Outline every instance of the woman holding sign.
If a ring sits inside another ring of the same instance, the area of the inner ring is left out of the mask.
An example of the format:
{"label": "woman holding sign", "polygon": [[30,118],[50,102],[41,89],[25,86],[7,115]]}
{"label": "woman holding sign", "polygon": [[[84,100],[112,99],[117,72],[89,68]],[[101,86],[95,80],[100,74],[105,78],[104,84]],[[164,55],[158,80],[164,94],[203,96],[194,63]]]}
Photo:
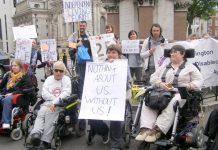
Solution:
{"label": "woman holding sign", "polygon": [[[134,75],[137,81],[141,81],[142,75],[142,69],[143,65],[142,67],[143,62],[142,58],[141,58],[139,53],[137,54],[127,54],[128,62],[130,68],[131,76],[134,77]],[[137,32],[135,30],[131,30],[130,32],[129,30],[128,37],[131,40],[136,40],[138,36]]]}
{"label": "woman holding sign", "polygon": [[[105,144],[109,142],[110,139],[111,141],[111,150],[117,150],[122,149],[123,145],[122,130],[123,132],[123,122],[121,121],[110,121],[110,130],[106,123],[102,120],[89,120],[90,127],[91,131],[89,133],[89,138],[88,136],[89,142],[90,144],[91,142],[91,141],[96,134],[101,135],[103,140],[104,145]],[[121,59],[121,50],[119,46],[114,44],[113,44],[109,46],[106,51],[107,57],[106,61],[111,62],[111,64],[114,60]],[[129,86],[132,81],[129,69],[127,69],[127,90],[130,89],[130,86]]]}

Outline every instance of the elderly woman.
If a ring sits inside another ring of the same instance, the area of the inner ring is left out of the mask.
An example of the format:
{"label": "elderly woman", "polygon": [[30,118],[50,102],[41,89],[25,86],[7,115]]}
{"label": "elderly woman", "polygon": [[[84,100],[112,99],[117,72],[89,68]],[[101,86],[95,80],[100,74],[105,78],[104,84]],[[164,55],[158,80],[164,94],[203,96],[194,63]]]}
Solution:
{"label": "elderly woman", "polygon": [[[156,88],[160,88],[168,91],[172,88],[172,84],[170,87],[169,84],[174,82],[176,77],[177,83],[175,83],[174,87],[186,87],[187,90],[201,90],[202,84],[203,84],[203,80],[202,76],[197,67],[187,61],[185,57],[185,48],[179,45],[175,45],[171,48],[170,55],[170,63],[167,65],[163,65],[159,68],[151,75],[150,82],[152,86]],[[137,135],[136,140],[141,141],[151,142],[155,142],[160,137],[162,133],[165,134],[167,133],[172,125],[174,120],[175,114],[173,107],[176,101],[178,101],[181,108],[185,104],[186,100],[181,98],[180,94],[176,93],[169,103],[165,109],[160,112],[152,109],[143,104],[141,115],[141,122],[140,133]],[[179,75],[178,78],[174,75]],[[162,79],[165,78],[165,81]],[[180,70],[179,72],[178,74],[178,70]]]}
{"label": "elderly woman", "polygon": [[[18,106],[24,107],[28,107],[28,106],[30,102],[26,96],[26,93],[24,89],[31,89],[33,86],[30,77],[25,73],[24,66],[20,60],[12,60],[11,64],[11,68],[10,72],[6,73],[0,85],[1,92],[0,99],[3,108],[2,109],[2,114],[1,118],[2,128],[7,129],[11,128],[10,127],[11,118],[12,104],[16,104]],[[24,94],[22,99],[17,100],[16,102],[12,101],[13,97],[16,96],[17,98],[18,94]]]}

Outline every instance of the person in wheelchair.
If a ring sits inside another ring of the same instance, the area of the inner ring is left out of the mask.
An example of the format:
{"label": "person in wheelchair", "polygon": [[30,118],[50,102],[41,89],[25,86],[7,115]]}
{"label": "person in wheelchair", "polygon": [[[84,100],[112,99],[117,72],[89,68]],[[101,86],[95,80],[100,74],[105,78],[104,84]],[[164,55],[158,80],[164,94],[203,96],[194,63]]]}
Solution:
{"label": "person in wheelchair", "polygon": [[[109,141],[110,139],[111,146],[111,150],[117,150],[122,149],[123,145],[122,132],[123,122],[119,121],[110,121],[110,130],[107,124],[102,120],[89,120],[89,122],[91,130],[91,134],[92,138],[97,134],[102,136],[103,142],[105,144],[107,144]],[[112,62],[117,59],[121,59],[121,54],[122,54],[121,50],[119,46],[114,44],[111,44],[107,49],[106,51],[107,57],[106,61],[111,62]],[[128,67],[127,78],[127,92],[130,88],[130,84],[132,81],[132,79],[129,68]],[[128,93],[127,94],[128,96]]]}
{"label": "person in wheelchair", "polygon": [[2,128],[5,129],[10,129],[11,119],[11,113],[13,105],[15,105],[19,107],[26,108],[28,111],[28,107],[30,103],[29,91],[27,90],[33,88],[33,85],[29,76],[26,74],[23,63],[19,60],[16,59],[11,61],[11,68],[9,72],[5,74],[1,83],[0,82],[1,95],[0,93],[1,111],[1,120]]}
{"label": "person in wheelchair", "polygon": [[54,128],[54,123],[58,118],[58,116],[60,109],[59,107],[55,107],[56,104],[59,104],[59,100],[68,96],[70,96],[71,92],[71,81],[69,77],[65,75],[64,74],[66,70],[64,63],[60,61],[58,61],[54,63],[53,71],[53,75],[49,76],[45,81],[43,85],[42,92],[42,97],[45,101],[41,106],[35,121],[34,126],[30,134],[30,143],[34,146],[38,146],[42,143],[45,148],[49,148],[51,143],[51,142],[54,132],[55,126]]}
{"label": "person in wheelchair", "polygon": [[[184,47],[180,45],[174,45],[170,50],[170,64],[164,64],[161,66],[151,75],[150,80],[152,87],[162,89],[169,92],[172,88],[182,87],[186,87],[187,91],[195,90],[200,91],[203,83],[202,73],[201,75],[200,71],[191,63],[187,62],[186,55],[186,51]],[[186,100],[181,98],[180,92],[176,92],[166,107],[166,108],[161,111],[152,109],[144,104],[142,108],[140,122],[140,131],[138,135],[134,138],[138,141],[154,142],[159,139],[162,133],[167,134],[173,123],[175,116],[174,105],[178,101],[181,108],[186,102]]]}
{"label": "person in wheelchair", "polygon": [[206,143],[206,150],[214,150],[218,149],[218,108],[217,108],[213,110],[210,115],[207,122],[204,133],[208,138],[207,142]]}

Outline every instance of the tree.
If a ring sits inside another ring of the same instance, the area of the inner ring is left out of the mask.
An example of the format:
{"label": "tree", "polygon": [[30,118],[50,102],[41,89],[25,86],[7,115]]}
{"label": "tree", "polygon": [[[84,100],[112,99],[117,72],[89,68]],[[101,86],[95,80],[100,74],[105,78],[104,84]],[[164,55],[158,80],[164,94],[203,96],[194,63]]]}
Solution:
{"label": "tree", "polygon": [[192,31],[191,30],[191,26],[193,23],[193,21],[195,17],[200,17],[198,18],[208,20],[212,17],[211,16],[215,14],[215,11],[216,13],[215,7],[217,4],[218,3],[217,0],[192,0],[192,2],[188,8],[187,19],[189,25],[188,32],[190,35]]}

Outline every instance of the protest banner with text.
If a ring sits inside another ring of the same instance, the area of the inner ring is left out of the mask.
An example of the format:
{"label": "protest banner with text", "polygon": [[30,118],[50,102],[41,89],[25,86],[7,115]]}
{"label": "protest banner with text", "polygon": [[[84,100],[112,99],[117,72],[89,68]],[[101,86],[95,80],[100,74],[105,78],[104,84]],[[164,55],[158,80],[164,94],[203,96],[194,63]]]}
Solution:
{"label": "protest banner with text", "polygon": [[89,37],[89,39],[91,47],[93,59],[93,61],[97,62],[102,61],[104,61],[106,58],[106,50],[108,46],[112,44],[116,44],[114,36],[114,33],[110,33],[108,34],[103,34],[95,36],[93,36]]}
{"label": "protest banner with text", "polygon": [[30,39],[17,39],[16,42],[16,48],[15,55],[15,59],[19,59],[24,63],[30,63],[31,54],[32,44],[32,40]]}
{"label": "protest banner with text", "polygon": [[49,61],[57,61],[57,47],[56,40],[54,39],[43,39],[45,40],[40,40],[40,46],[41,50],[42,62]]}
{"label": "protest banner with text", "polygon": [[14,27],[12,28],[14,36],[14,38],[15,40],[20,39],[24,39],[37,38],[37,35],[35,25],[28,25],[30,26],[26,26]]}
{"label": "protest banner with text", "polygon": [[140,47],[139,46],[140,40],[122,40],[121,45],[122,43],[122,53],[127,54],[138,54],[140,51]]}
{"label": "protest banner with text", "polygon": [[91,20],[91,13],[92,15],[91,8],[92,4],[90,0],[63,0],[64,16],[64,17],[66,23],[69,22],[73,22],[84,21]]}
{"label": "protest banner with text", "polygon": [[81,107],[80,110],[79,119],[87,119],[108,120],[112,120],[123,121],[124,119],[126,96],[127,69],[127,60],[116,60],[111,63],[107,62],[103,63],[89,62],[86,65],[86,73],[83,91]]}

